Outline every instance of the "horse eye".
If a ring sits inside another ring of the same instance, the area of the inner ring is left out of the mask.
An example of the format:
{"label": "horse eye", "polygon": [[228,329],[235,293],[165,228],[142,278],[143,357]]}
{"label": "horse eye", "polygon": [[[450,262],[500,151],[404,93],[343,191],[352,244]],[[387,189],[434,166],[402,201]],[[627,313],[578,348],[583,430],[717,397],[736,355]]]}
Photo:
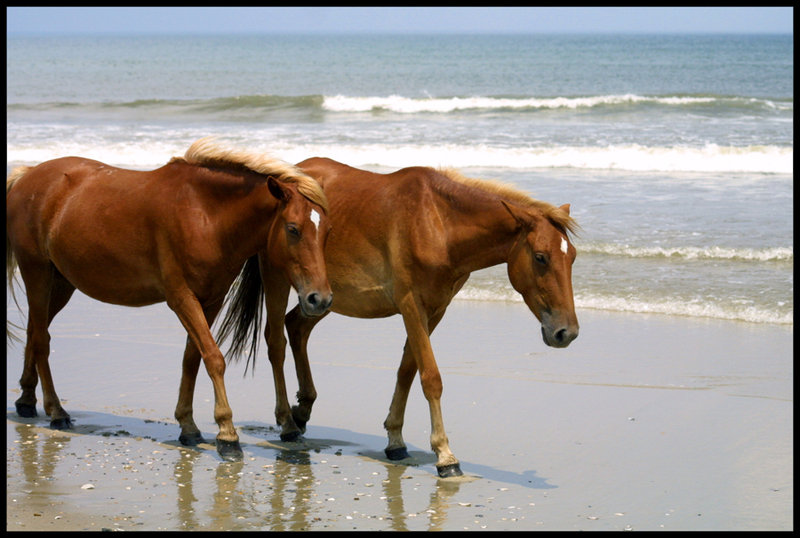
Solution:
{"label": "horse eye", "polygon": [[535,253],[535,259],[539,264],[543,265],[547,265],[547,259],[545,255],[540,253]]}
{"label": "horse eye", "polygon": [[300,231],[295,224],[287,224],[287,231],[289,235],[295,238],[299,238],[301,234],[300,235]]}

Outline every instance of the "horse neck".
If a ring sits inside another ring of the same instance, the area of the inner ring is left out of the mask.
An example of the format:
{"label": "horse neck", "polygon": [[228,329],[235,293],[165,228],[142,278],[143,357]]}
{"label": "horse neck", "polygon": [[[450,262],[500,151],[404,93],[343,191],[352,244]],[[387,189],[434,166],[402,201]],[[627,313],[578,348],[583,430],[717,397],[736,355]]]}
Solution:
{"label": "horse neck", "polygon": [[516,222],[498,197],[489,196],[465,201],[463,206],[450,204],[450,212],[447,218],[448,226],[448,248],[451,261],[463,272],[467,273],[486,268],[506,262],[512,246],[517,237],[518,228]]}
{"label": "horse neck", "polygon": [[213,175],[208,182],[200,183],[199,188],[205,190],[212,205],[209,212],[214,214],[221,226],[219,231],[224,243],[238,254],[238,257],[248,258],[264,247],[267,243],[270,230],[279,207],[279,202],[269,191],[268,184],[264,177],[253,173],[241,173],[234,171],[213,170]]}

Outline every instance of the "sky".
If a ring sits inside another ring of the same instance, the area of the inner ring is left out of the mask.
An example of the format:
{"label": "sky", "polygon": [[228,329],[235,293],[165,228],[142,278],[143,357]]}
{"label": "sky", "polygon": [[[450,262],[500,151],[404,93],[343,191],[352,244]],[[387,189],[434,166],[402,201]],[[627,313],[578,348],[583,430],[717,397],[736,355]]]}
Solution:
{"label": "sky", "polygon": [[7,7],[7,35],[40,34],[47,35],[101,33],[126,34],[173,34],[360,33],[776,33],[793,34],[793,7],[453,7],[304,7]]}

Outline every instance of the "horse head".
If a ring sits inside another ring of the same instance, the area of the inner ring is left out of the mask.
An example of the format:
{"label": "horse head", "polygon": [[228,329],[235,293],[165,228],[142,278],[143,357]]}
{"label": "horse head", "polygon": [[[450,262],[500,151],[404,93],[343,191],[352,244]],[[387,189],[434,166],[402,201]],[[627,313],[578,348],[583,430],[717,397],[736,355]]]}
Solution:
{"label": "horse head", "polygon": [[280,201],[281,205],[272,228],[269,244],[268,259],[273,268],[281,270],[297,292],[303,313],[310,316],[318,316],[324,314],[332,303],[332,293],[327,277],[327,271],[323,253],[325,242],[331,225],[327,215],[327,204],[324,196],[316,181],[308,179],[313,185],[300,182],[285,182],[269,177],[269,191]]}
{"label": "horse head", "polygon": [[568,346],[578,335],[579,327],[575,313],[572,283],[572,267],[577,251],[570,241],[567,232],[576,225],[569,215],[569,205],[565,204],[559,208],[552,207],[546,213],[538,209],[524,209],[504,202],[505,206],[517,222],[518,229],[517,236],[510,250],[507,262],[509,280],[515,290],[521,294],[526,304],[540,322],[544,342],[549,346],[560,348]]}

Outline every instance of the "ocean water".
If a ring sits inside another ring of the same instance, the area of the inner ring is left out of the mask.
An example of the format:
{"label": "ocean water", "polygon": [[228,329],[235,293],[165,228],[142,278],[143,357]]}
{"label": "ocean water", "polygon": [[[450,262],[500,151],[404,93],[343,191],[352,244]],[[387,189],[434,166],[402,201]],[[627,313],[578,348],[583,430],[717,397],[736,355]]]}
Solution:
{"label": "ocean water", "polygon": [[[212,135],[227,143],[295,162],[321,155],[381,173],[409,165],[454,166],[467,175],[513,183],[538,198],[557,204],[569,203],[583,230],[575,240],[578,254],[573,277],[577,308],[643,312],[793,325],[793,37],[740,35],[604,36],[271,36],[7,37],[7,168],[75,154],[126,167],[150,170],[181,154],[198,138]],[[519,301],[501,266],[474,273],[458,299],[482,301]]]}

